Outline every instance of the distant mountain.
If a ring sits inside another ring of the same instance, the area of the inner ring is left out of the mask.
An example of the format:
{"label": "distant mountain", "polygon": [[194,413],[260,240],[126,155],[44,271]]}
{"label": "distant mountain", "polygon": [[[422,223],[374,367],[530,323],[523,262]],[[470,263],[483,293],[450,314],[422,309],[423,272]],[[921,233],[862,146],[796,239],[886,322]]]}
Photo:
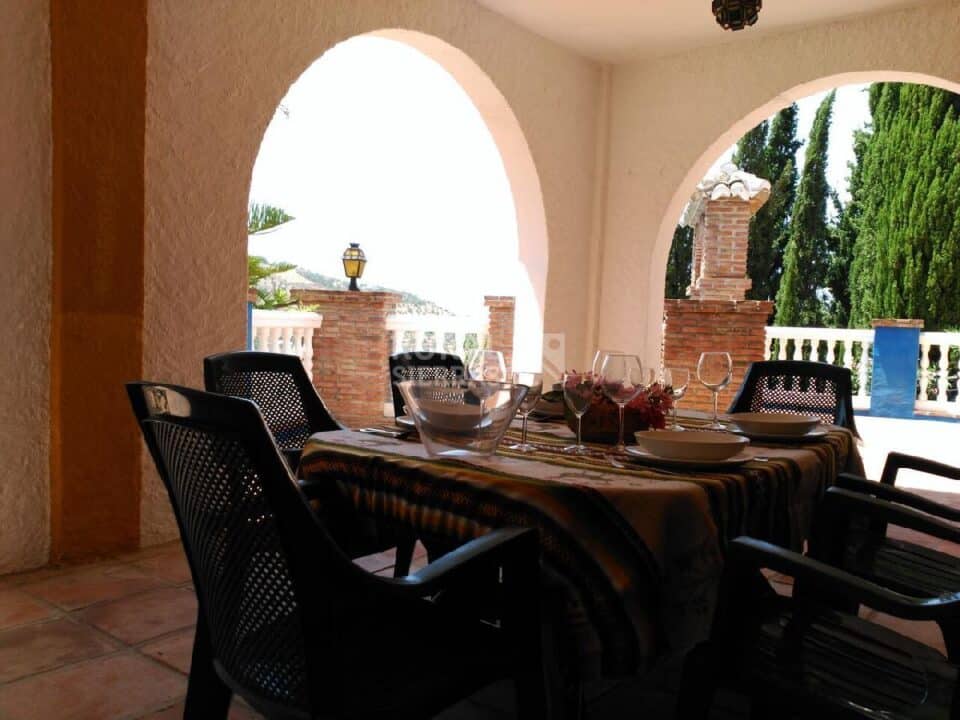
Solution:
{"label": "distant mountain", "polygon": [[[341,290],[346,290],[349,282],[344,279],[323,275],[302,267],[296,269],[276,276],[290,288],[302,288],[310,286],[324,289]],[[398,312],[429,315],[452,315],[450,311],[432,301],[428,300],[410,292],[374,285],[364,285],[363,289],[373,291],[393,292],[401,296]]]}

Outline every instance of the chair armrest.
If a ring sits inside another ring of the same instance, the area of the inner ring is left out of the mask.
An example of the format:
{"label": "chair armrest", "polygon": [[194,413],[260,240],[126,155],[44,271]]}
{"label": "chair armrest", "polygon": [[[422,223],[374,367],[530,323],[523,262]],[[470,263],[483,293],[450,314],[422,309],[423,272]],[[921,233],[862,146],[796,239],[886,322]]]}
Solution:
{"label": "chair armrest", "polygon": [[386,579],[393,586],[407,590],[421,597],[438,591],[464,577],[474,575],[483,569],[509,565],[533,573],[539,573],[539,538],[536,529],[506,528],[493,531],[466,544],[444,555],[421,570],[404,578]]}
{"label": "chair armrest", "polygon": [[827,511],[858,512],[885,523],[907,528],[949,541],[960,544],[960,529],[938,518],[912,508],[837,487],[828,489],[824,499],[824,507]]}
{"label": "chair armrest", "polygon": [[897,452],[890,452],[886,459],[880,482],[891,486],[895,484],[896,477],[900,469],[907,469],[914,470],[960,481],[960,468],[920,457]]}
{"label": "chair armrest", "polygon": [[732,541],[729,548],[728,563],[732,571],[769,569],[790,576],[812,588],[813,592],[822,591],[849,599],[894,616],[914,620],[937,620],[960,617],[960,593],[933,598],[917,598],[901,594],[800,554],[763,541],[747,537],[738,537]]}
{"label": "chair armrest", "polygon": [[846,473],[839,473],[836,486],[846,490],[851,490],[919,510],[926,514],[956,522],[960,522],[960,510],[948,506],[929,499],[917,494],[897,488],[892,484],[888,484],[867,480],[858,476]]}

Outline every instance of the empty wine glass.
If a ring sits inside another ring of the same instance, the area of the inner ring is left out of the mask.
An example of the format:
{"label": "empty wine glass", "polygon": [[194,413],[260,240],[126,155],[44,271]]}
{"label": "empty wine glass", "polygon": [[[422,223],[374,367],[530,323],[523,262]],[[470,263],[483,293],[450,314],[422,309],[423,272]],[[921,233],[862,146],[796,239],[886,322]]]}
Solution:
{"label": "empty wine glass", "polygon": [[542,390],[542,377],[541,373],[519,372],[512,372],[510,381],[514,384],[527,386],[528,391],[518,410],[523,419],[521,443],[508,446],[508,449],[526,453],[535,451],[537,447],[527,442],[527,433],[528,417],[541,396]]}
{"label": "empty wine glass", "polygon": [[603,362],[598,382],[604,394],[619,407],[619,425],[618,440],[615,450],[619,452],[625,452],[624,433],[624,416],[625,406],[641,392],[649,381],[649,372],[645,374],[640,361],[636,355],[617,354],[608,354]]}
{"label": "empty wine glass", "polygon": [[700,356],[697,367],[697,376],[699,381],[713,393],[713,422],[707,429],[720,430],[725,430],[726,426],[719,422],[718,415],[718,394],[730,383],[732,370],[732,361],[729,352],[703,352]]}
{"label": "empty wine glass", "polygon": [[604,361],[608,355],[618,355],[623,354],[623,351],[618,350],[598,349],[593,357],[592,370],[594,376],[600,376],[602,367]]}
{"label": "empty wine glass", "polygon": [[677,414],[678,414],[678,404],[685,394],[687,390],[690,378],[690,374],[689,370],[680,368],[665,368],[663,372],[663,382],[664,390],[670,395],[672,402],[672,419],[671,430],[676,431],[681,431],[685,429],[679,425]]}
{"label": "empty wine glass", "polygon": [[499,351],[489,350],[476,350],[471,358],[467,370],[468,374],[471,379],[489,382],[507,382],[507,376],[503,354]]}
{"label": "empty wine glass", "polygon": [[581,434],[582,417],[590,407],[594,394],[594,374],[590,372],[576,373],[563,373],[562,381],[564,401],[577,418],[577,437],[576,444],[563,448],[563,452],[573,454],[586,454],[590,450],[582,443]]}

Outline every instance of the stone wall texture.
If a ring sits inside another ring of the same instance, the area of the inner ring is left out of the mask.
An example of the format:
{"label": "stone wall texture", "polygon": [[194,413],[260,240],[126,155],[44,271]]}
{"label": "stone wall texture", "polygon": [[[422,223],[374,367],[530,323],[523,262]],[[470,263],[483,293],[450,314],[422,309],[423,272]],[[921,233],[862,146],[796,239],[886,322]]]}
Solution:
{"label": "stone wall texture", "polygon": [[706,351],[724,351],[730,353],[733,364],[732,380],[726,389],[719,394],[719,409],[725,411],[743,380],[747,366],[752,362],[763,359],[765,351],[765,327],[773,306],[773,302],[747,301],[740,302],[716,300],[666,300],[664,307],[664,343],[663,358],[664,366],[690,369],[691,380],[687,394],[681,402],[681,408],[704,410],[712,410],[712,393],[697,381],[696,370],[700,353]]}
{"label": "stone wall texture", "polygon": [[49,505],[50,392],[51,240],[51,81],[50,77],[49,2],[17,0],[0,4],[0,75],[3,79],[4,101],[0,110],[0,283],[5,307],[0,315],[0,332],[6,347],[0,355],[0,456],[4,472],[0,484],[0,573],[42,565],[47,560],[50,540]]}
{"label": "stone wall texture", "polygon": [[503,353],[506,370],[509,374],[513,368],[514,332],[516,298],[503,296],[486,296],[484,302],[489,312],[488,341],[490,350],[497,350]]}

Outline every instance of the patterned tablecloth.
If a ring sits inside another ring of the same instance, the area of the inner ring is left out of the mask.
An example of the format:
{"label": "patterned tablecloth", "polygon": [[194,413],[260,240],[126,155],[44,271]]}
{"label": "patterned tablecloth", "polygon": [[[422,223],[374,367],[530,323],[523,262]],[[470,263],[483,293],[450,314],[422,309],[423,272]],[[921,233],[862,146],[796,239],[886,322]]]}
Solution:
{"label": "patterned tablecloth", "polygon": [[845,429],[831,428],[823,440],[802,444],[753,443],[747,450],[755,459],[737,468],[722,470],[664,470],[620,458],[612,465],[608,449],[598,445],[590,457],[571,457],[558,452],[573,436],[564,426],[531,423],[531,437],[540,449],[530,457],[502,450],[491,458],[430,459],[419,442],[344,431],[315,434],[306,444],[300,470],[309,481],[328,481],[360,511],[405,524],[429,536],[465,541],[501,526],[536,526],[541,532],[548,606],[558,629],[562,652],[575,659],[582,677],[612,677],[642,673],[662,658],[679,656],[708,635],[727,540],[743,533],[799,549],[809,530],[816,501],[840,471],[863,472],[853,436]]}

